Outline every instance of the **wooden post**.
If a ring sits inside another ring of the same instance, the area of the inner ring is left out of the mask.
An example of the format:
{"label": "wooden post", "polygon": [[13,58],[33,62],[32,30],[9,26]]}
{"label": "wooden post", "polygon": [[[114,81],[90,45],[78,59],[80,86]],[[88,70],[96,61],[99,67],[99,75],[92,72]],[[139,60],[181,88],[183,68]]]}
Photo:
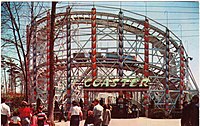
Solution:
{"label": "wooden post", "polygon": [[50,126],[54,126],[55,125],[54,122],[54,107],[53,109],[54,101],[54,94],[55,96],[54,90],[55,92],[54,87],[54,32],[55,28],[54,25],[55,21],[56,5],[57,2],[52,2],[51,18],[51,24],[50,39],[50,48],[49,46],[50,50],[50,80],[49,91],[48,89],[49,93],[49,97],[48,101],[49,101],[48,109],[48,113],[49,117],[48,117],[50,122],[49,123]]}

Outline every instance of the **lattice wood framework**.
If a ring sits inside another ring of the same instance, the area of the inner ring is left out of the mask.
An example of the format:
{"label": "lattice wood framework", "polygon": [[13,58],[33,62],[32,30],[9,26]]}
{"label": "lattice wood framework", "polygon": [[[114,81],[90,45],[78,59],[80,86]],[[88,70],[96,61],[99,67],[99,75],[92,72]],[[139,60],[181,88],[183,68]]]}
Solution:
{"label": "lattice wood framework", "polygon": [[[180,48],[182,44],[180,39],[170,30],[161,24],[145,16],[121,9],[115,9],[118,11],[109,11],[109,6],[106,11],[102,11],[104,7],[92,6],[88,6],[87,10],[76,5],[76,9],[69,7],[66,12],[56,11],[61,13],[56,14],[54,54],[55,60],[54,65],[56,97],[61,100],[65,98],[78,99],[84,97],[85,101],[89,96],[86,90],[84,94],[83,84],[88,79],[98,79],[102,80],[122,77],[123,78],[143,78],[147,77],[150,79],[148,91],[137,91],[141,93],[141,97],[147,98],[146,110],[150,100],[153,100],[157,108],[165,108],[169,112],[174,108],[180,97],[180,92],[183,97],[186,87],[184,82],[186,77],[183,73],[184,70],[189,68],[185,67],[187,56],[184,48]],[[29,66],[31,78],[30,82],[37,91],[37,97],[42,100],[43,104],[47,104],[47,86],[48,78],[44,75],[49,72],[47,66],[48,62],[48,51],[47,38],[48,32],[46,31],[48,22],[48,18],[45,16],[37,21],[37,29],[35,30],[37,33],[36,40],[37,46],[35,50],[33,35],[30,40],[30,54],[28,58],[30,62]],[[195,82],[193,79],[189,79],[190,83],[188,86],[195,87],[194,89],[190,89],[189,92],[199,92]],[[36,77],[37,82],[34,86],[34,77]],[[192,74],[188,74],[188,78],[193,78]],[[36,65],[32,62],[36,60]],[[37,73],[33,71],[37,68]],[[136,101],[140,102],[141,98]],[[103,12],[97,11],[99,9]]]}

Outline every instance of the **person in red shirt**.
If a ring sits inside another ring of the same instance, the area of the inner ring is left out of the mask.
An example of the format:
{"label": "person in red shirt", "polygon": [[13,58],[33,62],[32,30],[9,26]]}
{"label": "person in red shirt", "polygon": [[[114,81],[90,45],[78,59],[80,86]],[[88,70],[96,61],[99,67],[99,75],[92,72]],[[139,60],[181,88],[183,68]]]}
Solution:
{"label": "person in red shirt", "polygon": [[22,101],[21,105],[23,106],[20,108],[19,107],[19,111],[20,115],[19,115],[21,119],[22,125],[25,126],[30,126],[30,119],[32,115],[31,112],[31,108],[29,107],[27,102],[26,101]]}

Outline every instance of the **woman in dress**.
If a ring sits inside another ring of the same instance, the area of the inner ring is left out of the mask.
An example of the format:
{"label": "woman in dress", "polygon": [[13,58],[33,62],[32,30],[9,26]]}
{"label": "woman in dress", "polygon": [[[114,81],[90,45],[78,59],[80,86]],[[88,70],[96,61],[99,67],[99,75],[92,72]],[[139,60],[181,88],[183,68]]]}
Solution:
{"label": "woman in dress", "polygon": [[104,104],[103,107],[104,108],[103,113],[103,119],[102,126],[108,126],[110,122],[111,118],[111,113],[109,109],[108,110],[108,105],[106,104]]}

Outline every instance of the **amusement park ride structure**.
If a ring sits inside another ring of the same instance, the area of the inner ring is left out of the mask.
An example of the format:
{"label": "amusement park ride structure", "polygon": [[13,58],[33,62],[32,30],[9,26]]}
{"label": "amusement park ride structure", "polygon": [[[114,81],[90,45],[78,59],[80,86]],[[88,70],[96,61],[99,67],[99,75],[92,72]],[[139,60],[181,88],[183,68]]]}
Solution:
{"label": "amusement park ride structure", "polygon": [[[165,26],[143,15],[119,8],[104,7],[96,5],[78,6],[58,8],[60,12],[56,14],[55,25],[54,60],[54,74],[55,96],[60,100],[67,100],[68,104],[73,99],[77,99],[84,98],[84,104],[87,105],[97,92],[122,92],[127,97],[134,97],[135,101],[143,105],[147,112],[150,101],[154,102],[156,108],[165,108],[166,112],[171,112],[177,103],[181,106],[183,101],[187,99],[189,94],[198,93],[198,88],[187,62],[189,58],[184,48],[181,40],[171,31]],[[42,104],[47,105],[49,80],[49,65],[50,19],[50,13],[46,12],[47,15],[36,21],[34,31],[31,36],[29,56],[27,54],[28,80],[32,87],[29,94],[35,94],[29,96],[30,103],[39,98],[42,102]],[[29,34],[30,28],[27,26],[27,34]]]}

